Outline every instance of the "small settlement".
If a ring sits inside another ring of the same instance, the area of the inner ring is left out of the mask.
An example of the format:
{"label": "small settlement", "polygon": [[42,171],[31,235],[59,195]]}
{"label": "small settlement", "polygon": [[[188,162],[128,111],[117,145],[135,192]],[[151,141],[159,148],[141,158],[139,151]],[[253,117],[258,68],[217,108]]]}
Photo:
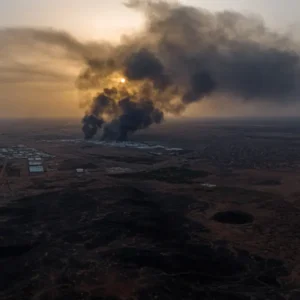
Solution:
{"label": "small settlement", "polygon": [[19,145],[16,147],[4,148],[0,148],[0,163],[2,166],[2,176],[17,177],[24,175],[32,175],[41,174],[45,172],[44,160],[53,157],[46,153],[38,151],[37,149],[27,147],[23,145]]}

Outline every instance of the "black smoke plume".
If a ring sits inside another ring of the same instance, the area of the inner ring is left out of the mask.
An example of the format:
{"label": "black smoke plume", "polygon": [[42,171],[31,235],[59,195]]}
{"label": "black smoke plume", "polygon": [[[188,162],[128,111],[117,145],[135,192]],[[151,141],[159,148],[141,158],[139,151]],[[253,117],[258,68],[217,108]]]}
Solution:
{"label": "black smoke plume", "polygon": [[[109,102],[110,114],[105,110],[104,114],[109,115],[112,119],[106,122],[101,109],[97,110],[101,97],[96,97],[92,102],[90,111],[106,123],[103,138],[126,139],[129,133],[163,121],[163,113],[179,114],[190,104],[211,97],[221,95],[236,99],[258,103],[263,101],[272,104],[281,104],[297,100],[299,94],[300,64],[298,48],[288,37],[269,30],[259,18],[249,17],[238,13],[224,12],[214,14],[192,7],[161,2],[130,1],[127,5],[132,8],[136,8],[145,13],[147,21],[145,30],[136,36],[126,38],[123,43],[113,48],[109,55],[103,59],[90,61],[87,68],[79,77],[78,86],[82,88],[104,90],[105,84],[116,91]],[[123,84],[113,82],[113,76],[126,78],[127,82]]]}
{"label": "black smoke plume", "polygon": [[142,100],[139,102],[134,102],[129,99],[131,98],[126,98],[119,101],[119,106],[121,110],[121,114],[118,120],[119,127],[118,131],[119,135],[118,134],[117,140],[122,141],[127,140],[127,136],[130,131],[132,133],[140,129],[148,128],[152,123],[160,123],[163,119],[163,112],[162,112],[155,108],[153,102],[150,100]]}
{"label": "black smoke plume", "polygon": [[[94,98],[91,107],[90,114],[85,116],[83,119],[83,130],[86,139],[91,139],[96,134],[98,129],[104,124],[102,140],[110,140],[125,141],[128,137],[128,133],[134,133],[135,131],[149,127],[153,123],[159,124],[158,123],[162,122],[164,116],[162,111],[161,111],[155,107],[153,101],[149,99],[140,99],[137,101],[132,100],[133,97],[128,94],[127,97],[120,100],[120,95],[117,89],[113,88],[111,89],[105,88],[104,91]],[[106,120],[112,120],[110,121],[105,121]],[[124,96],[126,92],[122,95]]]}
{"label": "black smoke plume", "polygon": [[227,11],[216,13],[211,13],[198,8],[158,1],[144,1],[134,0],[125,4],[131,9],[136,9],[146,16],[145,28],[138,34],[123,37],[119,45],[111,45],[107,43],[82,43],[66,33],[31,29],[9,29],[10,37],[15,36],[12,42],[18,45],[26,42],[30,48],[43,46],[43,51],[53,45],[61,49],[64,55],[76,61],[84,62],[85,66],[75,83],[82,96],[93,95],[86,103],[86,115],[92,118],[84,118],[84,130],[88,139],[96,133],[98,128],[102,127],[104,139],[126,139],[128,134],[162,121],[164,114],[180,115],[188,105],[204,99],[221,99],[226,98],[242,100],[256,104],[262,102],[267,103],[271,106],[296,102],[299,98],[300,58],[298,45],[287,35],[280,34],[267,28],[260,18]]}
{"label": "black smoke plume", "polygon": [[82,129],[84,133],[85,137],[87,140],[92,138],[97,132],[98,128],[101,128],[103,121],[95,116],[93,115],[88,115],[90,116],[85,116],[82,121],[83,122],[83,126]]}

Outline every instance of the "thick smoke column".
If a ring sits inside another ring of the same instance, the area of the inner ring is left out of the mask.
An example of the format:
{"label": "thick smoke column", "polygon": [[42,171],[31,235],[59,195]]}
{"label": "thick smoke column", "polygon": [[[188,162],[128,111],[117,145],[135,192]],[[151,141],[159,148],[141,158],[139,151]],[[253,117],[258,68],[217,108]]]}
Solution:
{"label": "thick smoke column", "polygon": [[[85,66],[76,81],[76,85],[84,99],[89,98],[85,102],[86,116],[83,120],[86,139],[96,135],[98,128],[102,127],[104,139],[126,139],[128,134],[162,121],[164,114],[180,115],[191,103],[211,98],[218,99],[228,98],[246,101],[254,104],[262,102],[267,103],[271,106],[295,102],[299,100],[300,58],[298,45],[287,36],[276,33],[266,27],[260,18],[227,11],[216,13],[211,13],[197,8],[160,1],[142,1],[136,0],[127,3],[128,8],[140,10],[146,17],[146,27],[138,34],[124,37],[119,45],[115,46],[107,43],[82,43],[68,34],[53,30],[21,29],[9,29],[0,31],[0,40],[2,44],[0,55],[21,49],[48,51],[60,49],[60,54],[67,58],[76,62],[83,62]],[[24,73],[24,68],[15,64],[15,73],[19,69]],[[41,74],[40,68],[32,68],[26,71],[35,70]]]}
{"label": "thick smoke column", "polygon": [[97,132],[98,128],[101,128],[103,121],[95,116],[93,115],[88,115],[90,116],[85,116],[82,121],[83,122],[83,126],[82,129],[84,133],[85,137],[85,139],[91,139]]}
{"label": "thick smoke column", "polygon": [[[212,14],[196,8],[159,2],[131,1],[127,5],[132,8],[140,9],[147,17],[146,29],[138,35],[125,39],[123,43],[113,49],[106,58],[90,60],[87,68],[79,77],[77,83],[82,90],[103,90],[91,103],[89,113],[94,114],[105,123],[103,138],[126,139],[129,133],[162,121],[164,112],[177,114],[183,111],[189,104],[211,96],[226,95],[234,99],[257,102],[281,103],[297,100],[299,93],[298,85],[300,76],[299,59],[298,51],[289,38],[270,31],[266,28],[261,20],[236,13],[226,12]],[[127,80],[124,85],[117,81],[124,76]]]}
{"label": "thick smoke column", "polygon": [[91,107],[90,113],[83,118],[83,130],[86,139],[90,139],[97,133],[97,129],[101,127],[105,123],[103,130],[103,139],[123,141],[127,139],[129,132],[133,133],[135,131],[149,127],[152,123],[160,123],[163,119],[163,112],[155,107],[152,100],[145,98],[136,98],[125,89],[124,88],[119,90],[115,88],[105,88],[103,92],[96,96],[93,100]]}
{"label": "thick smoke column", "polygon": [[154,123],[160,123],[163,118],[163,113],[154,107],[153,101],[149,100],[142,100],[138,102],[134,102],[129,99],[131,98],[126,98],[119,101],[119,106],[121,110],[121,114],[118,120],[119,129],[118,130],[119,135],[116,139],[122,141],[127,140],[127,136],[128,132],[134,132],[139,129],[147,128]]}

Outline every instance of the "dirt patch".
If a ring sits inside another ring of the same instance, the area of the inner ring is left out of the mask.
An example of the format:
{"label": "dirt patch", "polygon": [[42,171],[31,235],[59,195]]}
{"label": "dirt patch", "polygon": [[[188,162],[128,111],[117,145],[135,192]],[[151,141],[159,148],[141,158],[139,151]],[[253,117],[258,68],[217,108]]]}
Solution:
{"label": "dirt patch", "polygon": [[208,172],[200,170],[194,170],[185,168],[171,167],[163,168],[155,170],[144,172],[131,173],[126,175],[122,174],[115,174],[110,176],[122,178],[127,177],[125,178],[130,178],[144,180],[153,180],[162,181],[170,183],[190,183],[193,179],[206,177],[212,174]]}
{"label": "dirt patch", "polygon": [[162,158],[146,157],[147,156],[142,157],[134,156],[135,157],[129,156],[109,156],[105,155],[107,156],[102,156],[103,159],[105,159],[119,162],[134,163],[139,164],[152,165],[159,162],[163,161],[163,159]]}
{"label": "dirt patch", "polygon": [[59,171],[63,171],[74,170],[78,168],[87,169],[96,169],[99,167],[95,164],[90,162],[84,162],[76,160],[70,159],[68,160],[66,160],[61,163],[58,169]]}

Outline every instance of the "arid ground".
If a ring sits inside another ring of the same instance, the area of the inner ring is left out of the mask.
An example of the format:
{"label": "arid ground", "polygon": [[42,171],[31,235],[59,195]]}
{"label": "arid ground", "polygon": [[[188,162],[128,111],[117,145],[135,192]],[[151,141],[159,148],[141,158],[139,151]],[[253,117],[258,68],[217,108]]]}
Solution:
{"label": "arid ground", "polygon": [[[83,299],[98,300],[196,299],[233,300],[300,300],[300,121],[295,120],[214,120],[169,122],[134,135],[130,140],[136,144],[105,144],[83,141],[79,120],[0,120],[0,260],[1,266],[0,299],[13,300]],[[45,172],[35,175],[28,172],[28,156],[41,156]]]}

